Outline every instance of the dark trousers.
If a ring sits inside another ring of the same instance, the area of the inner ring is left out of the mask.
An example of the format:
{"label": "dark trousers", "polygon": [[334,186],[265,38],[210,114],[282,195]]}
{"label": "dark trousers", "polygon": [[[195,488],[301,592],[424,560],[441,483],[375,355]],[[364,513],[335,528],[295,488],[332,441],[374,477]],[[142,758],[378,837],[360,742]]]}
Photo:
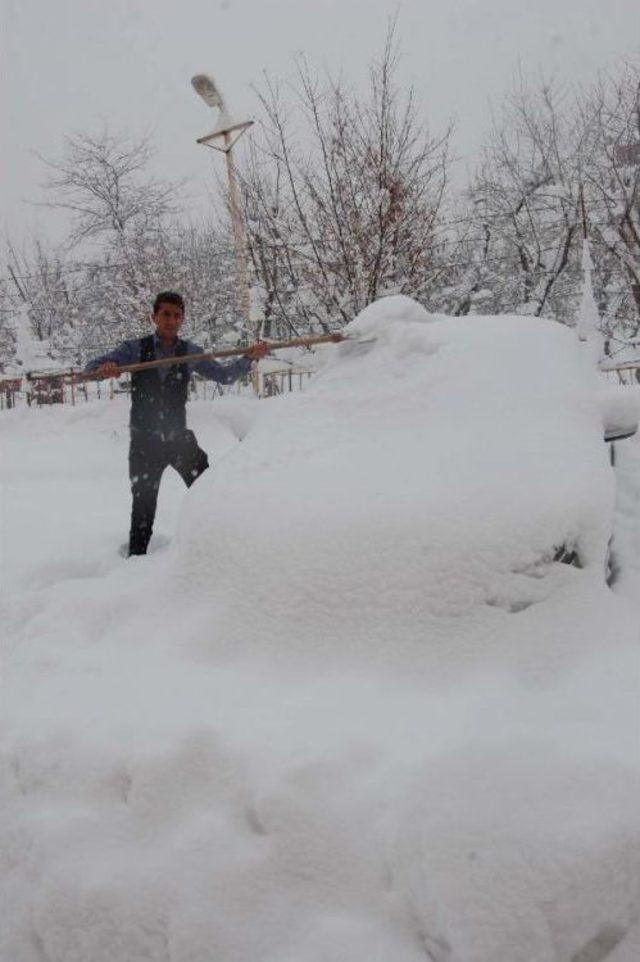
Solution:
{"label": "dark trousers", "polygon": [[129,555],[145,555],[152,533],[161,478],[166,467],[170,465],[179,473],[186,485],[190,486],[207,468],[209,464],[206,453],[200,448],[192,431],[188,430],[175,434],[164,441],[159,435],[132,430],[129,457],[129,468],[132,496],[132,504]]}

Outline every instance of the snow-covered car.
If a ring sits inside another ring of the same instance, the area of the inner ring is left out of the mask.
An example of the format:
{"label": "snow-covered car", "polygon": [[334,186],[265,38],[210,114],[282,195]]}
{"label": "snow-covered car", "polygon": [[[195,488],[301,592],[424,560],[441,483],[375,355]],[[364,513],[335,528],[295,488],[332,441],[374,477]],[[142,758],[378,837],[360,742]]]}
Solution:
{"label": "snow-covered car", "polygon": [[[563,575],[553,571],[557,553],[578,555],[582,566],[603,572],[611,530],[614,484],[602,438],[628,436],[637,426],[637,407],[625,402],[624,390],[602,389],[572,330],[538,318],[435,318],[410,299],[393,297],[370,306],[347,328],[348,342],[326,351],[326,362],[311,391],[275,406],[260,419],[243,453],[210,478],[227,520],[208,510],[206,517],[220,539],[230,528],[225,560],[246,550],[244,541],[236,547],[237,514],[229,505],[255,501],[261,511],[252,522],[250,564],[242,570],[248,582],[235,589],[220,571],[224,591],[253,589],[274,599],[294,585],[307,607],[316,592],[346,584],[369,627],[375,630],[377,606],[407,593],[427,618],[439,606],[470,610],[490,597],[518,607],[526,603],[533,582],[524,572],[536,569],[536,592]],[[276,542],[281,560],[274,568],[263,555]],[[194,501],[200,511],[209,495],[202,486]],[[197,539],[207,537],[200,526]]]}

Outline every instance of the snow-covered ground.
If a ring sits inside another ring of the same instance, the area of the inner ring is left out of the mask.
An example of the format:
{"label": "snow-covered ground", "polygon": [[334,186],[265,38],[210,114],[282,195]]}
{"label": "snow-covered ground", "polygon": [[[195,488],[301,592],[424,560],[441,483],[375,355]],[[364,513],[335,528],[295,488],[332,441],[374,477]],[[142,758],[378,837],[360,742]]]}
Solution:
{"label": "snow-covered ground", "polygon": [[[126,403],[119,400],[63,409],[8,411],[1,417],[4,662],[1,845],[2,962],[553,962],[629,962],[638,958],[638,642],[640,615],[640,443],[618,442],[618,522],[615,546],[621,569],[614,593],[603,577],[615,496],[593,383],[569,330],[537,319],[432,319],[400,298],[370,308],[351,327],[361,341],[323,349],[324,366],[306,392],[268,401],[231,397],[191,405],[190,421],[214,466],[188,493],[170,472],[163,479],[154,549],[148,558],[123,560],[117,554],[128,524]],[[583,568],[552,563],[561,544],[578,548]]]}

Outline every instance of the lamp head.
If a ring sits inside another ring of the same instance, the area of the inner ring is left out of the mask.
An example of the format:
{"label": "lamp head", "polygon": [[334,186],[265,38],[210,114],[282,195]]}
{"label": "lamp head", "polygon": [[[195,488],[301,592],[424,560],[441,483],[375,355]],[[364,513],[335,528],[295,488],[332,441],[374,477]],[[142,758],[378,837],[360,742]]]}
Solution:
{"label": "lamp head", "polygon": [[211,76],[206,74],[197,74],[191,80],[191,84],[195,90],[208,106],[224,110],[224,102],[221,94]]}

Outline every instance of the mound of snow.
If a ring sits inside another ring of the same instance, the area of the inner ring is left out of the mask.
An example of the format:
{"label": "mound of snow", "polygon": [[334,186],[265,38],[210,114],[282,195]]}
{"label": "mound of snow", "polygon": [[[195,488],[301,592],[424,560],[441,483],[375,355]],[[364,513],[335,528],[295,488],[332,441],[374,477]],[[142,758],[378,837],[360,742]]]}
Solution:
{"label": "mound of snow", "polygon": [[[349,327],[354,339],[327,349],[321,372],[302,394],[264,401],[257,412],[210,405],[207,416],[225,421],[209,446],[214,466],[188,493],[177,539],[169,550],[35,589],[31,581],[6,608],[12,642],[6,647],[0,901],[4,912],[0,958],[29,962],[411,962],[592,962],[608,958],[629,962],[637,940],[637,609],[605,588],[603,572],[614,496],[595,383],[569,330],[530,318],[436,318],[402,297],[373,304]],[[56,463],[56,491],[64,487],[62,462],[38,435],[38,457]],[[561,544],[577,548],[581,569],[552,562]],[[83,469],[99,473],[107,452],[95,439]],[[68,443],[82,444],[88,418],[66,423]]]}
{"label": "mound of snow", "polygon": [[272,645],[279,652],[289,643],[324,657],[326,648],[367,650],[367,657],[397,658],[397,646],[411,648],[411,658],[451,639],[459,650],[465,637],[481,643],[508,612],[526,608],[575,575],[550,561],[562,544],[577,548],[583,565],[600,577],[611,528],[613,489],[595,392],[596,378],[586,368],[571,331],[552,322],[526,318],[435,319],[408,298],[393,297],[370,306],[346,330],[355,340],[327,349],[328,361],[309,391],[271,404],[238,454],[202,480],[189,501],[175,558],[175,576],[182,591],[207,600],[216,611],[216,639],[264,654]]}

